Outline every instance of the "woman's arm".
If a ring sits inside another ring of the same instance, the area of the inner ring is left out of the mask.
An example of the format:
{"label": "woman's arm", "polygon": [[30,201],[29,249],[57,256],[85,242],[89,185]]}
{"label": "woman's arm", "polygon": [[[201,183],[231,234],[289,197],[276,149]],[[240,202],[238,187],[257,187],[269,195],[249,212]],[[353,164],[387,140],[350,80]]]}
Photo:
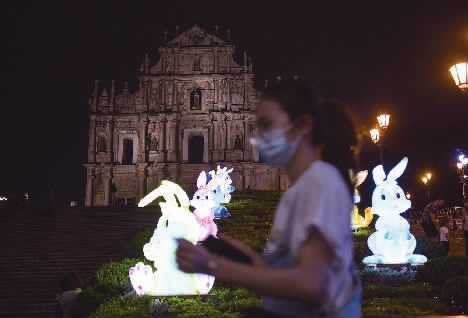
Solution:
{"label": "woman's arm", "polygon": [[181,270],[188,272],[200,272],[213,275],[219,279],[244,287],[262,295],[286,299],[291,299],[303,301],[319,301],[320,299],[332,253],[328,245],[318,231],[312,229],[309,233],[308,237],[300,249],[297,266],[286,269],[275,269],[262,266],[252,266],[231,261],[211,254],[201,246],[195,246],[186,241],[179,241],[179,247],[177,251],[177,261]]}

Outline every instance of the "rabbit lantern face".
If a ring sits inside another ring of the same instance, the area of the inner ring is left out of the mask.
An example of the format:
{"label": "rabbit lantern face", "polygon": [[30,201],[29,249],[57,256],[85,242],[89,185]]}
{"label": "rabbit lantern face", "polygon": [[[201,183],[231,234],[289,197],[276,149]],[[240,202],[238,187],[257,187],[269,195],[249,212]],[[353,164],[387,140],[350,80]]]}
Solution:
{"label": "rabbit lantern face", "polygon": [[411,206],[411,201],[407,199],[401,187],[397,184],[396,179],[402,175],[407,165],[408,159],[405,157],[393,168],[387,176],[385,174],[382,165],[377,166],[373,171],[373,177],[377,186],[372,195],[372,207],[373,213],[380,216],[395,217],[409,209]]}
{"label": "rabbit lantern face", "polygon": [[198,189],[193,196],[192,200],[190,201],[190,205],[196,208],[199,214],[208,215],[211,210],[217,205],[216,200],[215,201],[216,196],[221,194],[221,190],[219,185],[213,178],[207,183],[207,176],[204,170],[199,175],[197,181],[197,187]]}

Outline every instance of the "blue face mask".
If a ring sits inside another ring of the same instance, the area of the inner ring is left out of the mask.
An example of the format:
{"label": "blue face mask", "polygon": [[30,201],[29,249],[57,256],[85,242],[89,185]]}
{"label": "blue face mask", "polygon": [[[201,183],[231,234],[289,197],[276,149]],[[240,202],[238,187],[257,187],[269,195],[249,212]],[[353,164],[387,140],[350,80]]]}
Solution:
{"label": "blue face mask", "polygon": [[251,144],[257,148],[261,157],[266,163],[281,167],[284,167],[290,160],[296,151],[302,136],[298,136],[293,142],[289,143],[286,138],[286,133],[291,127],[286,128],[277,128],[266,132],[261,135],[256,135],[250,139]]}

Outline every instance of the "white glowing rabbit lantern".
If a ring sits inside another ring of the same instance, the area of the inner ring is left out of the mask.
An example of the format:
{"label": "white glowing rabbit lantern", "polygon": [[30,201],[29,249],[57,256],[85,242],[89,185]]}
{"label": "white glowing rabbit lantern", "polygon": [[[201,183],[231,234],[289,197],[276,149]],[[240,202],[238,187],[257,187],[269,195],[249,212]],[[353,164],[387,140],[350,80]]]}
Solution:
{"label": "white glowing rabbit lantern", "polygon": [[210,235],[216,236],[218,230],[217,226],[214,222],[214,213],[213,209],[217,204],[214,198],[214,195],[221,192],[219,184],[213,179],[207,182],[207,174],[202,170],[197,179],[197,190],[190,201],[191,206],[195,207],[194,214],[195,218],[198,223],[200,228],[198,236],[198,241],[202,241]]}
{"label": "white glowing rabbit lantern", "polygon": [[159,203],[162,213],[150,242],[145,245],[143,249],[145,257],[150,260],[154,261],[154,266],[157,270],[153,273],[149,273],[149,269],[143,263],[139,263],[129,271],[130,279],[134,288],[138,294],[159,295],[184,295],[207,294],[214,284],[214,277],[202,274],[188,274],[179,270],[176,263],[175,254],[177,247],[176,238],[183,238],[195,244],[198,240],[200,228],[195,216],[189,209],[189,199],[185,192],[176,184],[169,181],[163,180],[160,186],[146,196],[137,205],[142,208],[162,195],[166,201]]}
{"label": "white glowing rabbit lantern", "polygon": [[230,214],[226,207],[221,204],[224,203],[229,203],[231,199],[231,195],[230,193],[234,191],[235,187],[231,185],[232,181],[229,174],[233,171],[233,168],[227,169],[227,167],[221,168],[218,164],[216,171],[212,170],[209,172],[211,179],[215,182],[220,186],[221,192],[214,193],[214,197],[216,205],[213,209],[215,218],[224,218],[230,216]]}
{"label": "white glowing rabbit lantern", "polygon": [[231,185],[232,183],[232,179],[231,179],[229,174],[233,171],[233,168],[227,169],[227,167],[225,167],[221,168],[218,164],[216,171],[216,173],[213,169],[210,173],[211,178],[216,180],[217,182],[221,187],[222,192],[224,196],[223,200],[219,203],[229,203],[231,198],[231,197],[230,193],[234,191],[235,187]]}
{"label": "white glowing rabbit lantern", "polygon": [[363,218],[358,212],[358,208],[356,204],[360,202],[360,197],[359,193],[357,189],[365,180],[368,174],[368,170],[364,170],[359,172],[354,176],[351,177],[354,185],[354,201],[355,205],[353,206],[353,210],[351,216],[351,227],[353,230],[368,226],[373,218],[372,211],[369,207],[365,209],[365,215]]}
{"label": "white glowing rabbit lantern", "polygon": [[376,231],[368,237],[368,246],[374,255],[368,256],[363,259],[364,264],[403,264],[407,263],[416,264],[426,263],[427,259],[424,255],[413,254],[416,244],[416,240],[409,230],[410,228],[409,223],[399,215],[411,207],[411,202],[405,196],[404,192],[397,183],[396,179],[402,175],[407,165],[408,159],[405,157],[386,175],[381,164],[373,169],[373,176],[376,186],[372,198],[372,212],[380,217],[375,224]]}

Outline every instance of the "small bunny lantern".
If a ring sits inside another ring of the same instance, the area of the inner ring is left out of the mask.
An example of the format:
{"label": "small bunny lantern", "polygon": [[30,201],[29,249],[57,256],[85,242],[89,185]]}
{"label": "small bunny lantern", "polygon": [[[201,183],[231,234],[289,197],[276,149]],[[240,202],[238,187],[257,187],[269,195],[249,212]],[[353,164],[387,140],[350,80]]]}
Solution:
{"label": "small bunny lantern", "polygon": [[376,185],[372,198],[372,209],[373,213],[379,216],[375,226],[376,230],[368,239],[368,246],[374,255],[368,256],[363,259],[363,263],[368,264],[421,264],[426,262],[427,258],[423,255],[413,254],[416,244],[416,240],[409,230],[409,223],[399,215],[411,207],[411,202],[407,200],[402,189],[397,183],[396,179],[402,175],[407,165],[408,158],[404,157],[389,173],[387,177],[381,164],[373,169],[373,178]]}
{"label": "small bunny lantern", "polygon": [[195,207],[194,213],[196,220],[200,226],[198,241],[202,241],[210,235],[216,236],[218,230],[217,226],[214,222],[214,214],[213,209],[217,204],[214,197],[222,192],[220,186],[214,178],[207,182],[207,175],[205,171],[202,171],[199,175],[197,181],[197,190],[190,201],[191,206]]}
{"label": "small bunny lantern", "polygon": [[213,170],[209,172],[211,179],[210,181],[213,180],[220,186],[221,192],[215,192],[214,197],[216,204],[213,209],[214,214],[215,218],[224,218],[230,216],[229,212],[225,206],[221,203],[229,203],[231,199],[231,194],[236,188],[230,184],[232,184],[232,180],[229,174],[233,171],[233,168],[227,169],[227,167],[221,168],[218,164],[216,171]]}

